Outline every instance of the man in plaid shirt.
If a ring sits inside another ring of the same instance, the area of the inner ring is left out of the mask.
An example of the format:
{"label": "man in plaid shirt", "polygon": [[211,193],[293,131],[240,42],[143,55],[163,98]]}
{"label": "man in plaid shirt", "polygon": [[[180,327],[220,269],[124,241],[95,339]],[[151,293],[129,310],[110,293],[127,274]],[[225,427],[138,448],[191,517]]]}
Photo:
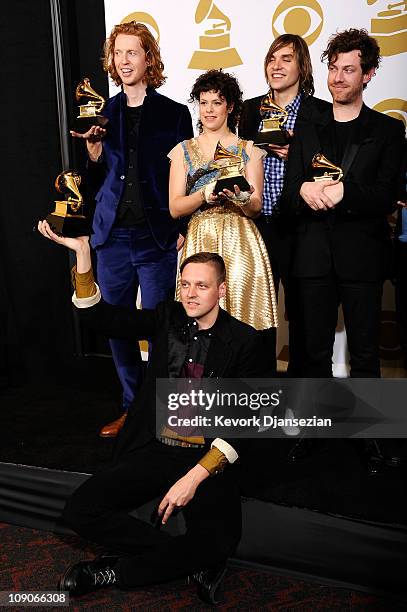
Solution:
{"label": "man in plaid shirt", "polygon": [[[268,155],[264,161],[264,185],[262,214],[255,220],[268,250],[277,296],[281,279],[284,288],[286,312],[289,320],[289,338],[290,358],[288,372],[294,376],[297,372],[297,365],[300,359],[302,342],[295,310],[296,305],[295,286],[290,276],[290,268],[292,256],[294,235],[291,220],[289,223],[279,215],[279,201],[285,177],[290,144],[283,146],[269,145]],[[300,36],[292,34],[283,34],[274,40],[266,55],[264,63],[265,77],[274,101],[289,113],[284,126],[293,137],[297,120],[308,120],[313,114],[314,108],[317,112],[326,109],[328,103],[313,96],[314,90],[311,61],[307,44]],[[239,136],[246,139],[254,139],[261,125],[260,105],[265,95],[245,100],[239,124]]]}

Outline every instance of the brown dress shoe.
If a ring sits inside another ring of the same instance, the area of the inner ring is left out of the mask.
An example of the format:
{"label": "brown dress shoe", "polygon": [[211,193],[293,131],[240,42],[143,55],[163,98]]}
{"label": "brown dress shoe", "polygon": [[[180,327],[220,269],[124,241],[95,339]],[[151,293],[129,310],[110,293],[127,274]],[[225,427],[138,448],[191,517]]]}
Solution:
{"label": "brown dress shoe", "polygon": [[116,437],[120,431],[123,426],[127,416],[127,412],[124,412],[118,419],[104,426],[99,432],[99,436],[104,438],[109,437]]}

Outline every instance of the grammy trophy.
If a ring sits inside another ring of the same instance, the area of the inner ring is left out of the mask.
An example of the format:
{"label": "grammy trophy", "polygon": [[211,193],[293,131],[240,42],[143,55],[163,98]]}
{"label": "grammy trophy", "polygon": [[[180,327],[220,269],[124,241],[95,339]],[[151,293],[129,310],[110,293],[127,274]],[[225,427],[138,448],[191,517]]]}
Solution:
{"label": "grammy trophy", "polygon": [[319,153],[314,155],[311,163],[314,174],[313,175],[313,181],[330,180],[339,180],[343,177],[343,173],[342,169],[331,162],[321,153]]}
{"label": "grammy trophy", "polygon": [[78,102],[86,102],[79,105],[79,114],[76,118],[75,125],[77,129],[86,131],[93,125],[98,125],[103,126],[107,123],[107,119],[101,114],[105,104],[105,99],[91,87],[89,78],[85,77],[81,81],[77,86],[75,92],[75,97]]}
{"label": "grammy trophy", "polygon": [[262,118],[260,129],[255,138],[254,144],[268,151],[268,145],[272,144],[280,146],[284,146],[289,142],[290,136],[287,130],[282,127],[287,120],[288,116],[288,111],[276,104],[273,99],[271,93],[269,93],[261,100],[260,110],[260,114]]}
{"label": "grammy trophy", "polygon": [[55,233],[67,237],[77,237],[90,234],[90,226],[83,212],[83,198],[79,190],[81,179],[80,175],[72,170],[67,170],[58,175],[55,181],[55,186],[58,192],[65,196],[65,200],[55,201],[55,210],[47,216],[46,220]]}
{"label": "grammy trophy", "polygon": [[214,159],[211,166],[219,171],[218,179],[215,186],[214,193],[217,194],[225,189],[227,189],[234,192],[234,184],[242,191],[250,191],[250,185],[243,175],[242,172],[244,165],[241,155],[232,153],[218,142],[215,150]]}

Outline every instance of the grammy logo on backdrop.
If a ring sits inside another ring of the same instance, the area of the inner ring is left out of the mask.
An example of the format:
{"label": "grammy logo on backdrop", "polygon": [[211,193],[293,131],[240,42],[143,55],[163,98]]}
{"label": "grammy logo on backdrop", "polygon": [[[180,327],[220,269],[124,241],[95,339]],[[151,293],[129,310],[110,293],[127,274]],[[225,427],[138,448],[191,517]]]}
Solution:
{"label": "grammy logo on backdrop", "polygon": [[396,98],[390,98],[377,103],[373,108],[375,110],[386,114],[392,117],[402,121],[407,128],[407,101],[402,99]]}
{"label": "grammy logo on backdrop", "polygon": [[194,52],[187,68],[202,70],[225,68],[240,65],[243,63],[236,49],[230,46],[230,38],[231,20],[214,4],[213,0],[200,0],[197,7],[195,15],[195,21],[198,25],[206,19],[219,21],[212,24],[212,28],[204,31],[204,34],[199,37],[199,49]]}
{"label": "grammy logo on backdrop", "polygon": [[[371,33],[376,39],[380,47],[380,51],[383,56],[390,56],[402,53],[407,51],[407,0],[403,0],[387,4],[386,9],[378,12],[376,16],[371,19]],[[375,4],[377,0],[367,0],[368,5]]]}
{"label": "grammy logo on backdrop", "polygon": [[129,14],[122,18],[121,23],[129,23],[135,21],[144,25],[149,28],[150,31],[153,35],[159,44],[160,38],[160,32],[159,27],[156,21],[152,15],[145,12],[137,11]]}
{"label": "grammy logo on backdrop", "polygon": [[309,46],[316,41],[320,34],[324,23],[324,16],[321,6],[317,0],[283,0],[277,7],[274,12],[272,19],[272,30],[274,37],[287,33],[296,34],[302,37]]}

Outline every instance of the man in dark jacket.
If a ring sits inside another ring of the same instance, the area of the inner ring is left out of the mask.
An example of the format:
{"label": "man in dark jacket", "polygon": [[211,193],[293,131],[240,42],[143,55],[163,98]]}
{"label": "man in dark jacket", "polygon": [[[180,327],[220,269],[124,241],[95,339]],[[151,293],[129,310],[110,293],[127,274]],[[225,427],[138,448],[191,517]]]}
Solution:
{"label": "man in dark jacket", "polygon": [[[262,337],[254,329],[232,317],[219,307],[219,298],[225,294],[225,267],[221,256],[211,253],[199,253],[185,260],[181,268],[181,302],[163,302],[153,310],[145,309],[136,311],[108,304],[101,300],[99,289],[93,280],[88,242],[86,238],[70,239],[55,236],[44,221],[38,227],[44,235],[75,250],[77,257],[74,302],[83,321],[106,334],[134,341],[147,338],[153,340],[153,350],[146,376],[117,441],[115,457],[110,467],[93,476],[77,489],[67,503],[64,513],[65,521],[80,535],[104,545],[115,554],[92,561],[80,562],[69,568],[61,579],[60,588],[78,596],[102,586],[114,585],[127,588],[162,582],[193,573],[199,582],[199,594],[207,603],[214,603],[218,586],[224,572],[226,558],[233,552],[240,539],[241,523],[240,495],[231,464],[245,454],[246,440],[205,439],[201,436],[189,437],[166,429],[156,433],[155,406],[157,378],[236,378],[263,377],[268,375]],[[157,520],[165,524],[173,511],[183,507],[187,529],[186,534],[175,537],[127,514],[132,510],[161,495]]]}
{"label": "man in dark jacket", "polygon": [[[269,145],[268,154],[264,161],[264,184],[262,213],[255,221],[266,245],[272,269],[276,293],[278,295],[280,279],[284,287],[286,312],[288,316],[289,334],[289,361],[288,372],[293,376],[298,375],[301,359],[301,348],[302,342],[296,314],[297,299],[295,295],[295,284],[290,281],[290,269],[294,235],[291,221],[281,217],[279,203],[289,155],[290,143],[282,146]],[[291,134],[295,133],[297,121],[310,114],[330,108],[330,104],[313,96],[314,88],[311,60],[307,44],[300,36],[293,34],[283,34],[275,39],[268,50],[264,62],[264,73],[274,102],[286,111],[287,117],[283,127]],[[246,139],[255,139],[261,124],[262,116],[260,108],[265,95],[245,100],[239,124],[239,136]]]}
{"label": "man in dark jacket", "polygon": [[[103,126],[94,126],[84,134],[72,132],[73,136],[85,139],[89,157],[88,167],[96,182],[102,179],[102,185],[97,195],[91,243],[97,254],[97,275],[103,298],[111,304],[134,307],[139,285],[143,307],[152,308],[160,301],[166,299],[174,289],[177,259],[176,245],[179,234],[177,222],[170,217],[168,205],[169,161],[166,154],[179,142],[193,136],[191,117],[188,108],[160,94],[154,89],[164,84],[163,67],[158,46],[147,26],[134,22],[115,25],[105,45],[104,67],[116,84],[122,86],[122,92],[108,100],[103,113],[108,122]],[[100,435],[105,438],[115,436],[122,426],[140,380],[141,362],[138,344],[112,338],[111,347],[118,375],[123,388],[122,416],[102,429]]]}
{"label": "man in dark jacket", "polygon": [[[313,116],[299,125],[290,153],[285,185],[281,198],[281,209],[296,222],[296,241],[292,270],[299,283],[299,298],[305,342],[305,357],[300,374],[306,377],[331,377],[333,348],[339,302],[342,305],[350,355],[351,377],[380,377],[379,346],[379,332],[383,281],[389,273],[391,247],[389,229],[386,216],[394,210],[397,201],[404,145],[404,128],[402,122],[367,108],[363,102],[363,91],[378,68],[380,51],[376,41],[363,30],[350,29],[332,36],[323,55],[328,61],[328,86],[333,99],[333,108]],[[321,152],[330,163],[342,168],[343,178],[334,175],[334,180],[312,180],[321,170],[312,166],[313,157]]]}

